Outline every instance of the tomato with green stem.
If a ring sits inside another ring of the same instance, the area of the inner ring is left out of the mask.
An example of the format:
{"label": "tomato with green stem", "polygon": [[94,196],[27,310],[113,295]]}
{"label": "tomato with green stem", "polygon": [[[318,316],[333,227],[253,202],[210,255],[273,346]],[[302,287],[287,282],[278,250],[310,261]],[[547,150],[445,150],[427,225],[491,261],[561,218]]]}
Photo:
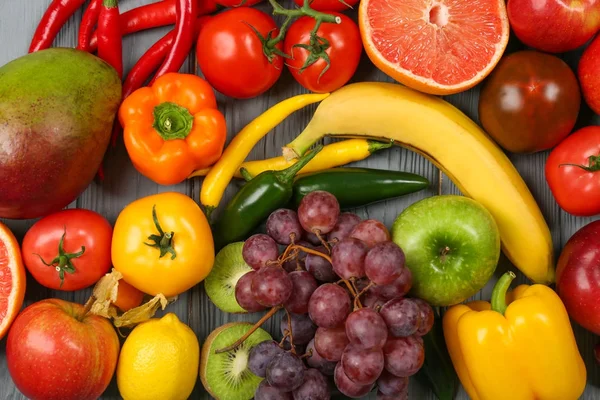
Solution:
{"label": "tomato with green stem", "polygon": [[290,58],[286,59],[286,65],[295,79],[303,86],[312,92],[323,93],[334,91],[346,84],[353,76],[358,66],[363,48],[359,29],[356,23],[348,17],[339,13],[333,12],[329,14],[340,18],[340,23],[324,23],[309,17],[301,17],[292,24],[287,32],[284,44],[284,51]]}
{"label": "tomato with green stem", "polygon": [[600,163],[600,126],[588,126],[573,133],[552,150],[547,160],[545,170],[546,179],[557,202],[564,211],[576,216],[591,216],[600,214]]}
{"label": "tomato with green stem", "polygon": [[[351,9],[358,4],[359,0],[314,0],[310,2],[311,9],[312,8],[315,10],[324,12],[331,11],[335,11],[342,12]],[[303,5],[304,0],[293,0],[299,6]]]}
{"label": "tomato with green stem", "polygon": [[111,244],[113,229],[109,222],[99,214],[90,210],[78,209],[67,209],[42,218],[27,231],[22,244],[22,256],[26,267],[36,281],[47,288],[65,291],[74,291],[83,289],[92,285],[108,272],[111,266]]}

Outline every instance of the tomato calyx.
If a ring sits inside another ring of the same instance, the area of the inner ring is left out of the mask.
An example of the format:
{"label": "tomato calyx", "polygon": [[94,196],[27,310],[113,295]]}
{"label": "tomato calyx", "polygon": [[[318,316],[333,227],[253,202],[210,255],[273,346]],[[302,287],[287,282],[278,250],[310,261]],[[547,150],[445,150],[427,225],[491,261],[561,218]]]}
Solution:
{"label": "tomato calyx", "polygon": [[593,172],[600,171],[600,155],[593,155],[588,157],[588,161],[589,165],[588,166],[580,164],[574,164],[568,163],[558,165],[561,167],[564,166],[573,166],[578,167],[588,172]]}
{"label": "tomato calyx", "polygon": [[311,33],[310,44],[296,44],[291,47],[296,47],[303,48],[310,53],[301,68],[300,66],[298,73],[302,73],[307,68],[316,63],[319,59],[323,59],[326,63],[317,80],[318,83],[320,79],[329,69],[331,64],[329,56],[326,51],[330,46],[329,41],[325,38],[317,36],[316,32],[320,24],[318,22]]}
{"label": "tomato calyx", "polygon": [[172,245],[173,240],[174,232],[164,232],[161,227],[160,223],[159,223],[156,211],[156,205],[154,205],[152,211],[152,215],[154,224],[156,228],[160,235],[153,234],[148,236],[148,240],[152,241],[153,243],[144,242],[144,244],[150,247],[158,248],[160,251],[159,259],[166,255],[167,253],[171,254],[171,260],[174,260],[176,257],[176,252]]}
{"label": "tomato calyx", "polygon": [[60,287],[62,287],[64,282],[65,277],[65,273],[74,274],[76,270],[71,260],[81,257],[85,252],[85,246],[81,246],[81,251],[74,253],[66,253],[64,249],[64,241],[66,234],[66,225],[64,228],[64,232],[62,235],[58,245],[58,254],[50,263],[46,262],[40,254],[33,253],[38,256],[43,264],[47,266],[53,267],[58,273],[60,281]]}

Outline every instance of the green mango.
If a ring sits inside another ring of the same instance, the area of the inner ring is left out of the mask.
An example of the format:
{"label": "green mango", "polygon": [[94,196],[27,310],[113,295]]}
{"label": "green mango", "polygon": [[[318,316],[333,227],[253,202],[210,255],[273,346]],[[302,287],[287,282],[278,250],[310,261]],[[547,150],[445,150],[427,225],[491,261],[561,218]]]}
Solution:
{"label": "green mango", "polygon": [[12,61],[0,68],[0,217],[12,219],[36,218],[60,210],[78,197],[92,181],[100,166],[110,140],[113,123],[121,100],[122,86],[117,72],[108,64],[94,55],[74,49],[54,48],[29,54]]}

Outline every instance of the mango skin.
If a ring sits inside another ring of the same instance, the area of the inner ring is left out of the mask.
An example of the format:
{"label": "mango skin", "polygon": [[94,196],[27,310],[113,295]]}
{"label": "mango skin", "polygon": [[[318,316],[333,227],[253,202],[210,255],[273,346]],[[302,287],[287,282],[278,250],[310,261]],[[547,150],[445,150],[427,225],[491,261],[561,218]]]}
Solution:
{"label": "mango skin", "polygon": [[26,55],[0,67],[0,217],[12,219],[24,219],[40,217],[62,209],[78,197],[93,180],[109,144],[113,122],[121,100],[122,86],[117,73],[112,67],[94,55],[74,49],[53,48]]}

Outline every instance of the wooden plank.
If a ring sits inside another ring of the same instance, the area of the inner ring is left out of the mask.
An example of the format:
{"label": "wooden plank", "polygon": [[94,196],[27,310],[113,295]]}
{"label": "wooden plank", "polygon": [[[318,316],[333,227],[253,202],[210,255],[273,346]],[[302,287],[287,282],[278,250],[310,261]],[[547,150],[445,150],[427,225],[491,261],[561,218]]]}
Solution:
{"label": "wooden plank", "polygon": [[[199,178],[174,186],[162,187],[139,175],[132,166],[122,144],[110,151],[106,163],[106,180],[102,183],[93,183],[78,200],[70,206],[93,209],[103,214],[112,222],[126,205],[138,198],[152,194],[171,190],[187,194],[198,200],[201,182]],[[361,217],[380,219],[390,226],[398,214],[409,205],[425,197],[437,194],[439,171],[422,157],[405,149],[393,148],[376,154],[364,161],[354,164],[371,168],[394,169],[420,173],[433,183],[427,190],[404,197],[355,210]],[[546,152],[533,155],[511,157],[539,203],[551,228],[557,254],[572,234],[591,219],[575,218],[561,211],[554,201],[544,179]],[[26,2],[12,1],[0,1],[0,37],[4,40],[0,50],[0,65],[26,53],[31,35],[50,0],[30,0]],[[179,298],[167,311],[176,313],[182,321],[189,324],[202,342],[213,329],[229,321],[257,321],[261,314],[243,315],[226,315],[215,308],[205,294],[203,285],[199,285]],[[295,82],[288,72],[284,71],[281,79],[269,92],[255,99],[237,101],[218,95],[219,107],[227,119],[229,140],[244,126],[267,108],[286,98],[307,91]],[[312,105],[297,112],[276,128],[254,148],[247,159],[259,159],[280,154],[280,148],[298,134],[310,119],[316,106]],[[597,338],[580,328],[575,326],[578,343],[587,365],[589,384],[583,399],[600,399],[600,372],[593,360],[592,349]],[[124,42],[125,69],[130,68],[143,52],[169,29],[163,28],[127,37]],[[82,303],[89,297],[89,290],[72,293],[55,292],[44,288],[29,278],[26,305],[46,297],[57,297]],[[0,345],[0,399],[24,399],[13,385],[6,368],[4,339]],[[466,92],[446,98],[477,121],[479,88]],[[393,81],[373,66],[364,53],[361,65],[352,81]],[[81,12],[78,12],[58,37],[56,46],[74,46]],[[428,389],[411,380],[410,399],[435,399]],[[5,221],[20,239],[34,221]],[[442,177],[441,194],[461,194],[446,177]],[[600,122],[597,116],[586,110],[582,114],[578,125]],[[210,399],[199,381],[191,398],[196,399]],[[102,399],[120,399],[114,380]],[[274,318],[264,326],[279,338],[279,318]],[[233,182],[227,190],[222,205],[236,192],[240,182]],[[123,3],[123,11],[142,4],[145,0],[129,0]],[[475,298],[488,298],[494,282],[490,282]],[[497,271],[496,277],[512,266],[504,257]],[[580,51],[566,56],[567,61],[574,67]],[[194,57],[190,57],[183,71],[194,72]],[[511,51],[522,47],[513,40]],[[467,399],[462,389],[458,399]],[[262,4],[261,8],[268,11],[268,6]],[[518,281],[525,282],[521,274]],[[374,399],[374,394],[367,398]]]}

